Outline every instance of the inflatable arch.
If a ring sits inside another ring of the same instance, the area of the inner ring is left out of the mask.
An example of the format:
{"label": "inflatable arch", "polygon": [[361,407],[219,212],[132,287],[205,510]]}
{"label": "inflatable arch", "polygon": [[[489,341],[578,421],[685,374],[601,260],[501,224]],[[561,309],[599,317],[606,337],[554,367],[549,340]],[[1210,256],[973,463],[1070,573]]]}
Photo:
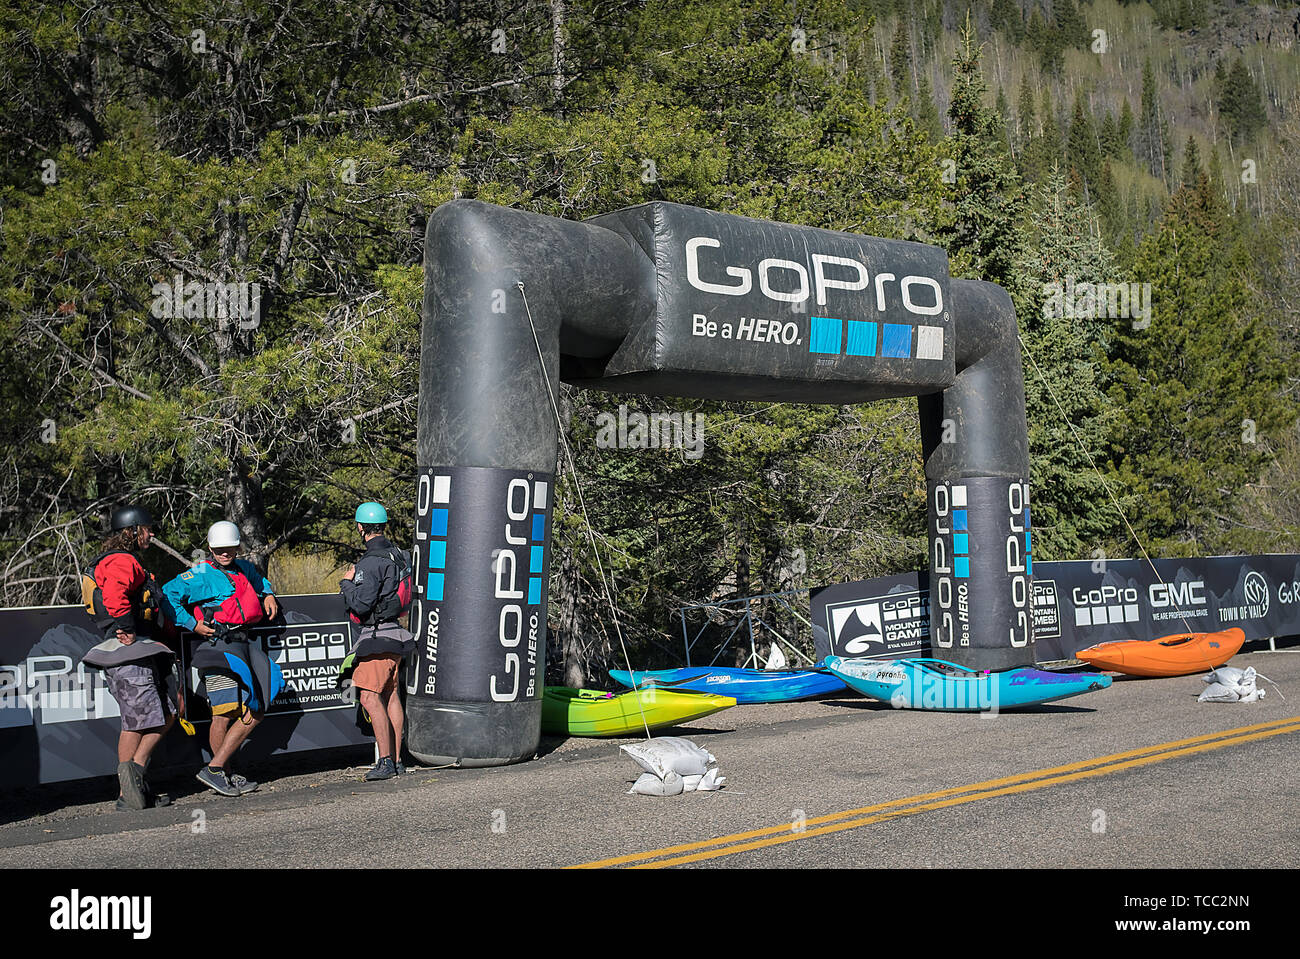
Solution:
{"label": "inflatable arch", "polygon": [[411,624],[420,650],[408,677],[407,732],[409,750],[423,762],[483,767],[531,758],[539,741],[551,517],[558,437],[551,396],[560,381],[615,391],[716,399],[845,404],[918,394],[929,500],[932,641],[938,655],[977,669],[1000,670],[1033,663],[1030,606],[1032,570],[1024,393],[1015,315],[1006,292],[989,283],[949,279],[946,255],[936,247],[745,218],[657,201],[576,222],[459,199],[437,208],[427,225],[419,404],[416,546],[418,597]]}

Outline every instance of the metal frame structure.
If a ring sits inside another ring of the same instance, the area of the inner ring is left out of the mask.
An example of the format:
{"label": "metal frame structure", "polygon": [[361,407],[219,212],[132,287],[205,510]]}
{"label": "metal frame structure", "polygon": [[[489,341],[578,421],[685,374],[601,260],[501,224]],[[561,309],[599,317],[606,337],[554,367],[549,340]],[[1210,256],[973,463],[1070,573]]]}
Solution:
{"label": "metal frame structure", "polygon": [[[675,611],[680,616],[687,666],[691,665],[691,651],[709,626],[714,625],[707,615],[712,611],[724,616],[739,617],[711,661],[706,665],[713,666],[728,647],[738,631],[744,626],[749,637],[751,652],[745,663],[746,667],[760,668],[754,640],[754,625],[759,625],[771,633],[775,641],[779,640],[797,656],[814,666],[813,660],[775,627],[753,612],[753,603],[765,599],[775,600],[793,616],[812,629],[811,620],[790,604],[785,597],[799,596],[810,602],[810,594],[806,588],[772,593],[761,594],[713,603],[701,603],[678,607]],[[687,622],[687,612],[692,610],[706,610],[706,621],[691,638]]]}

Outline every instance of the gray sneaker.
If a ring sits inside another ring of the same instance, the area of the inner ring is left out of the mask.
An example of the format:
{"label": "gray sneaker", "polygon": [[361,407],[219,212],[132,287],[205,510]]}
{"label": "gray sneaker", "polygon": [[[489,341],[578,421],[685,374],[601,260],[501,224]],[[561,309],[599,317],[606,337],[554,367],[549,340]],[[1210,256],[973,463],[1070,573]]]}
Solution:
{"label": "gray sneaker", "polygon": [[137,810],[142,810],[148,807],[148,800],[145,793],[145,787],[142,767],[129,760],[118,764],[117,772],[121,793],[121,802],[126,809]]}
{"label": "gray sneaker", "polygon": [[239,791],[239,796],[256,791],[259,787],[259,783],[254,781],[250,781],[241,775],[237,774],[233,774],[228,777],[232,785]]}
{"label": "gray sneaker", "polygon": [[224,771],[214,771],[205,765],[196,775],[197,780],[221,795],[236,797],[240,795],[239,789],[234,786]]}
{"label": "gray sneaker", "polygon": [[390,757],[383,757],[365,774],[364,781],[379,781],[393,778],[398,775],[393,759]]}

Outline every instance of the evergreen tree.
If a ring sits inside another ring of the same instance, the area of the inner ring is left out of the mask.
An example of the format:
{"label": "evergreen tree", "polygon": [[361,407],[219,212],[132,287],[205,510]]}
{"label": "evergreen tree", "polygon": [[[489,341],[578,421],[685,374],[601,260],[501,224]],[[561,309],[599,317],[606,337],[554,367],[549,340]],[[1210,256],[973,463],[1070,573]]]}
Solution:
{"label": "evergreen tree", "polygon": [[1085,202],[1088,202],[1100,176],[1101,159],[1090,111],[1084,106],[1081,94],[1076,93],[1072,119],[1069,132],[1067,156],[1071,169],[1077,171],[1084,191]]}
{"label": "evergreen tree", "polygon": [[1199,148],[1195,138],[1189,135],[1185,145],[1181,171],[1181,182],[1183,187],[1193,187],[1199,178],[1205,174],[1201,166]]}
{"label": "evergreen tree", "polygon": [[895,93],[901,96],[910,94],[912,87],[912,60],[910,39],[905,18],[900,15],[891,46],[890,61],[890,71]]}
{"label": "evergreen tree", "polygon": [[1090,209],[1076,201],[1059,166],[1050,171],[1044,183],[1034,191],[1025,232],[1025,243],[1016,261],[1026,298],[1017,304],[1019,324],[1026,354],[1025,385],[1036,537],[1044,556],[1064,559],[1085,557],[1100,545],[1110,550],[1123,525],[1108,498],[1101,478],[1088,463],[1088,455],[1099,463],[1119,422],[1098,381],[1096,363],[1105,321],[1075,310],[1075,287],[1112,281],[1113,260],[1092,229]]}
{"label": "evergreen tree", "polygon": [[1036,96],[1027,70],[1022,76],[1017,101],[1017,127],[1018,131],[1017,146],[1022,152],[1032,136],[1037,135],[1037,126],[1035,104]]}
{"label": "evergreen tree", "polygon": [[1153,306],[1150,327],[1136,329],[1130,320],[1117,320],[1112,330],[1106,380],[1110,399],[1124,410],[1125,432],[1114,439],[1110,452],[1117,487],[1128,492],[1123,498],[1128,516],[1149,549],[1179,556],[1231,548],[1234,525],[1246,519],[1239,514],[1243,488],[1257,479],[1268,458],[1266,442],[1243,443],[1243,421],[1250,420],[1260,438],[1275,434],[1294,425],[1296,411],[1282,389],[1287,377],[1273,333],[1252,313],[1251,278],[1256,270],[1240,234],[1203,172],[1192,185],[1180,188],[1171,199],[1159,229],[1140,243],[1133,269],[1135,279],[1151,284]]}
{"label": "evergreen tree", "polygon": [[953,206],[951,220],[940,227],[937,237],[949,254],[953,275],[974,277],[998,283],[1015,297],[1020,283],[1014,265],[1021,239],[1016,223],[1023,206],[1019,177],[1004,145],[1002,121],[984,102],[986,88],[980,67],[980,51],[969,14],[954,63],[955,74],[949,113],[952,129],[949,152],[956,164],[956,181],[949,193]]}
{"label": "evergreen tree", "polygon": [[1135,124],[1132,109],[1128,99],[1124,98],[1121,114],[1118,125],[1118,141],[1121,151],[1116,155],[1122,157],[1128,157],[1133,155],[1133,136]]}
{"label": "evergreen tree", "polygon": [[1141,114],[1135,130],[1135,154],[1153,176],[1167,182],[1171,174],[1169,135],[1168,125],[1160,109],[1158,90],[1150,59],[1144,60],[1141,105]]}
{"label": "evergreen tree", "polygon": [[1216,73],[1217,106],[1227,125],[1230,138],[1236,144],[1250,139],[1258,129],[1267,122],[1267,114],[1262,102],[1258,86],[1241,58],[1237,58],[1230,70],[1222,72],[1222,60]]}
{"label": "evergreen tree", "polygon": [[1112,247],[1116,241],[1125,231],[1125,205],[1116,185],[1109,158],[1103,162],[1099,182],[1095,194],[1096,207],[1103,231],[1103,237]]}
{"label": "evergreen tree", "polygon": [[920,76],[916,115],[919,128],[927,133],[930,138],[936,142],[942,138],[944,134],[942,123],[934,98],[932,85],[928,73],[923,72]]}
{"label": "evergreen tree", "polygon": [[1091,37],[1083,17],[1073,0],[1054,0],[1053,5],[1056,21],[1056,26],[1062,46],[1083,49],[1088,47]]}
{"label": "evergreen tree", "polygon": [[990,21],[994,29],[1001,30],[1013,44],[1019,45],[1025,37],[1026,29],[1021,9],[1015,0],[993,0]]}

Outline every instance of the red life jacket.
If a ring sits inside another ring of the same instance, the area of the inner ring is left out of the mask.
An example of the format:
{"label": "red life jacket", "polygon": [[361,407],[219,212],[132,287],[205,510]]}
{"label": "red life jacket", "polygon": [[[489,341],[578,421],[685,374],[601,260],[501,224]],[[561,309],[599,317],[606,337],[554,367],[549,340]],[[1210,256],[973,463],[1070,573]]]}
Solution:
{"label": "red life jacket", "polygon": [[[245,574],[236,567],[227,571],[214,563],[209,565],[226,575],[234,588],[234,593],[228,597],[217,607],[207,607],[212,613],[212,621],[238,626],[257,623],[265,617],[260,598]],[[197,622],[205,621],[205,608],[197,605],[192,612]]]}

